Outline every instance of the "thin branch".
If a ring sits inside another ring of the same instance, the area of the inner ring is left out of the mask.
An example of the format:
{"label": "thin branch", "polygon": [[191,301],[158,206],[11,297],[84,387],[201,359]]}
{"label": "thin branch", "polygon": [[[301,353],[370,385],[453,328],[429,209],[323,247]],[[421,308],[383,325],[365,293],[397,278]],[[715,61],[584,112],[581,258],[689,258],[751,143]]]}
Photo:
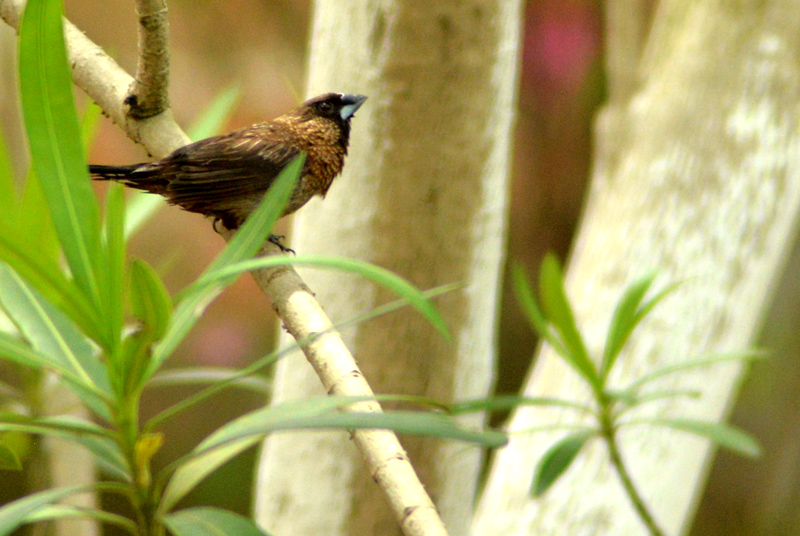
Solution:
{"label": "thin branch", "polygon": [[[303,351],[329,393],[339,395],[374,396],[372,391],[345,345],[312,293],[292,267],[283,266],[254,272],[254,277],[270,300],[287,330],[299,341],[309,336],[312,341],[303,345]],[[96,45],[66,20],[65,33],[75,82],[135,141],[139,142],[153,155],[162,157],[190,141],[175,123],[169,109],[154,117],[138,120],[127,115],[123,103],[134,80]],[[385,492],[405,536],[446,536],[447,532],[431,500],[417,476],[395,434],[387,430],[354,430],[353,439],[366,461],[373,477]],[[24,0],[0,0],[0,16],[16,29],[24,4]],[[353,406],[351,410],[377,412],[382,411],[377,401],[369,401]],[[278,247],[268,243],[262,247],[261,255],[277,254]]]}
{"label": "thin branch", "polygon": [[165,0],[137,0],[136,8],[139,19],[139,58],[135,79],[124,102],[129,108],[129,115],[136,119],[144,119],[158,115],[169,108],[168,88],[169,76],[169,46],[167,8]]}
{"label": "thin branch", "polygon": [[[100,106],[104,113],[134,141],[143,145],[150,154],[156,157],[162,157],[187,144],[191,141],[175,122],[170,109],[166,110],[160,114],[143,120],[136,120],[128,115],[128,107],[123,104],[134,81],[104,50],[89,39],[69,21],[64,21],[65,35],[75,84],[88,94],[91,99]],[[25,5],[25,0],[0,0],[0,17],[17,30],[20,18]]]}
{"label": "thin branch", "polygon": [[[373,392],[338,332],[332,329],[331,322],[312,293],[295,271],[287,266],[270,270],[260,270],[253,273],[255,280],[270,298],[277,313],[289,333],[301,343],[301,348],[329,394],[350,396],[373,397]],[[447,532],[434,505],[417,476],[395,433],[388,430],[355,429],[352,433],[352,438],[364,457],[372,477],[385,492],[405,536],[446,536]],[[378,401],[371,400],[349,406],[347,410],[365,412],[383,412]],[[261,250],[260,255],[275,254],[277,247],[268,242]]]}

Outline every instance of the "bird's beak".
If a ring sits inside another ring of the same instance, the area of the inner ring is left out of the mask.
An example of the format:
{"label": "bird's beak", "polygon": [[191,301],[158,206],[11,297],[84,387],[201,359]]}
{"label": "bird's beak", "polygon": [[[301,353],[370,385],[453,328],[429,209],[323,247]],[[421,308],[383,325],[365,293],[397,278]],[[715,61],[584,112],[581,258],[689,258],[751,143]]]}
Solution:
{"label": "bird's beak", "polygon": [[340,116],[343,121],[347,121],[351,118],[364,102],[367,98],[366,96],[355,94],[343,94],[340,99],[344,104],[340,111]]}

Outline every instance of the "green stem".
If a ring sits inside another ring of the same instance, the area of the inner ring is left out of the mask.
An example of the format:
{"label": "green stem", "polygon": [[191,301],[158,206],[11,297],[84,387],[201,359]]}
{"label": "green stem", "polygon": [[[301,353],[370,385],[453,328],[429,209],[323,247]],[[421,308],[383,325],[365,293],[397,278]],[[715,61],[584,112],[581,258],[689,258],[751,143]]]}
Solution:
{"label": "green stem", "polygon": [[616,430],[607,417],[602,420],[603,435],[608,446],[611,463],[617,473],[629,499],[636,512],[649,531],[652,536],[663,536],[665,534],[657,524],[653,516],[647,507],[643,499],[635,487],[628,471],[623,462],[617,443]]}

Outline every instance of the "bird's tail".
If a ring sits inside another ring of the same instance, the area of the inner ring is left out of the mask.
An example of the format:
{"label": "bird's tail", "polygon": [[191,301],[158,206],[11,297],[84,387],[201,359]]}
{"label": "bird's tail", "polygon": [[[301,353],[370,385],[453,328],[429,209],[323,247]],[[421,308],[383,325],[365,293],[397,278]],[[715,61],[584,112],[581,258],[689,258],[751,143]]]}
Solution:
{"label": "bird's tail", "polygon": [[157,171],[147,164],[136,164],[132,165],[120,166],[96,165],[89,165],[89,172],[93,180],[109,180],[121,182],[127,186],[154,193],[162,193],[166,185],[166,181],[158,175]]}
{"label": "bird's tail", "polygon": [[130,178],[131,174],[138,169],[141,165],[118,166],[98,165],[89,165],[89,171],[93,180],[108,180],[123,181]]}

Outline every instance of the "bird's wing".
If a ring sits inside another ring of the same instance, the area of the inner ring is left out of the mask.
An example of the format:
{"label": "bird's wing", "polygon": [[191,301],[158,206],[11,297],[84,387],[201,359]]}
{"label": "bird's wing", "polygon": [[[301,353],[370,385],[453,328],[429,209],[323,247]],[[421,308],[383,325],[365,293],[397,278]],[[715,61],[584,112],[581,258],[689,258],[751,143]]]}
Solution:
{"label": "bird's wing", "polygon": [[250,129],[196,142],[177,150],[161,162],[161,171],[169,181],[166,194],[172,203],[188,207],[200,208],[204,206],[223,208],[229,202],[234,203],[244,198],[260,197],[266,192],[280,172],[301,151],[289,145],[270,129]]}

